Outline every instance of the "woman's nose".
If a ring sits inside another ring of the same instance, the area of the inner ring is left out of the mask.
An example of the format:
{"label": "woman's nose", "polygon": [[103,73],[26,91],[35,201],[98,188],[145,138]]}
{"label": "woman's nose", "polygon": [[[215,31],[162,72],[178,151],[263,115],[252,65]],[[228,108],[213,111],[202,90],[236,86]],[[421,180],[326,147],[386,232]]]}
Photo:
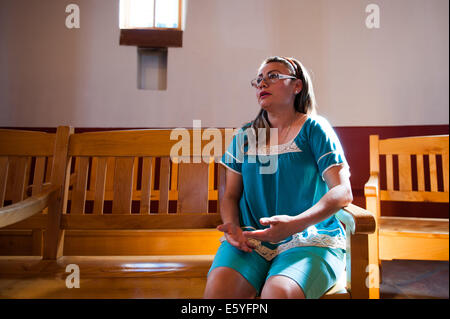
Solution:
{"label": "woman's nose", "polygon": [[264,87],[268,87],[268,85],[265,78],[262,78],[259,84],[257,84],[257,88]]}

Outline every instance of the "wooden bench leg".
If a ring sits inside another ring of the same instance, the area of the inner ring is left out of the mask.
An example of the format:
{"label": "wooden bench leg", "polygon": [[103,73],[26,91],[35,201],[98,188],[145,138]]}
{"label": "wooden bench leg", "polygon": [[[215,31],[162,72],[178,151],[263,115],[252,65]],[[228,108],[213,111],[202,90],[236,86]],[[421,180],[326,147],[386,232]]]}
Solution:
{"label": "wooden bench leg", "polygon": [[44,250],[43,259],[56,259],[62,256],[63,251],[64,231],[61,227],[61,218],[65,208],[63,203],[66,203],[67,191],[69,187],[70,173],[70,168],[71,160],[68,160],[68,148],[70,135],[75,131],[72,127],[61,126],[57,128],[55,147],[54,153],[57,155],[53,158],[53,162],[51,176],[51,184],[61,186],[60,192],[55,192],[55,198],[52,198],[48,209],[48,226],[45,235]]}
{"label": "wooden bench leg", "polygon": [[350,270],[351,282],[351,287],[350,287],[352,299],[379,299],[378,271],[378,267],[374,267],[369,261],[369,240],[367,234],[353,234],[351,237],[351,262]]}
{"label": "wooden bench leg", "polygon": [[61,215],[60,210],[62,206],[61,198],[62,194],[60,193],[55,193],[54,198],[51,198],[51,203],[48,210],[48,224],[47,229],[45,233],[44,248],[43,259],[49,259],[54,260],[62,256],[63,250],[64,232],[61,228]]}

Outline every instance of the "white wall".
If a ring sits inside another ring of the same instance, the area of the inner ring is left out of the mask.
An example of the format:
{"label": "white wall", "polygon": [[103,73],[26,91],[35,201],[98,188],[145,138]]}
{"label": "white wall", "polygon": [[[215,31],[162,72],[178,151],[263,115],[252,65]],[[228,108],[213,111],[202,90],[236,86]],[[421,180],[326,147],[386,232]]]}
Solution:
{"label": "white wall", "polygon": [[[320,111],[334,126],[368,126],[448,124],[449,108],[449,79],[448,0],[188,0],[183,48],[169,48],[167,91],[145,91],[137,89],[137,51],[135,47],[119,46],[118,0],[0,0],[0,126],[44,126],[71,125],[77,127],[191,127],[193,119],[201,119],[203,126],[234,127],[254,118],[259,108],[249,83],[263,59],[271,55],[296,56],[312,71]],[[81,28],[68,30],[65,26],[65,6],[70,3],[78,4],[81,11]],[[377,3],[381,11],[381,25],[379,29],[369,29],[365,27],[366,5]]]}

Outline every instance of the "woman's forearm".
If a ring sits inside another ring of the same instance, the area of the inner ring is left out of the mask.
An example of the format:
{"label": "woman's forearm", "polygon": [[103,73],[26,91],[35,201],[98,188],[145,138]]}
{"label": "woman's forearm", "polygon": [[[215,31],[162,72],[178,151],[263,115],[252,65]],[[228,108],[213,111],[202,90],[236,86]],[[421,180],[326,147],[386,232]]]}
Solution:
{"label": "woman's forearm", "polygon": [[228,196],[224,196],[224,197],[221,202],[220,207],[220,213],[222,220],[223,224],[230,223],[228,222],[238,225],[240,225],[239,218],[239,199]]}
{"label": "woman's forearm", "polygon": [[330,217],[343,207],[349,204],[352,200],[351,188],[347,186],[339,184],[331,189],[312,207],[296,216],[282,215],[278,215],[267,218],[261,218],[260,221],[261,225],[270,227],[260,230],[252,231],[246,231],[243,233],[246,238],[253,238],[261,241],[272,242],[278,242],[292,235],[303,231],[310,226],[314,225]]}
{"label": "woman's forearm", "polygon": [[352,202],[353,198],[351,191],[348,186],[341,185],[337,185],[328,191],[317,203],[307,210],[300,214],[294,217],[294,225],[298,225],[298,228],[303,230],[310,226],[314,225],[330,217],[341,209],[341,208],[346,206]]}

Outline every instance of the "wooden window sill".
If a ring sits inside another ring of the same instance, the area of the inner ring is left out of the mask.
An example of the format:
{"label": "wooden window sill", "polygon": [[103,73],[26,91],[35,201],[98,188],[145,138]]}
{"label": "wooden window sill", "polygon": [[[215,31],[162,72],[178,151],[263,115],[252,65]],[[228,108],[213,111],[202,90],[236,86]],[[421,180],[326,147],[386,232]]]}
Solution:
{"label": "wooden window sill", "polygon": [[178,47],[182,47],[182,39],[183,31],[175,29],[120,29],[120,45],[128,45],[140,47],[145,48],[157,48]]}

